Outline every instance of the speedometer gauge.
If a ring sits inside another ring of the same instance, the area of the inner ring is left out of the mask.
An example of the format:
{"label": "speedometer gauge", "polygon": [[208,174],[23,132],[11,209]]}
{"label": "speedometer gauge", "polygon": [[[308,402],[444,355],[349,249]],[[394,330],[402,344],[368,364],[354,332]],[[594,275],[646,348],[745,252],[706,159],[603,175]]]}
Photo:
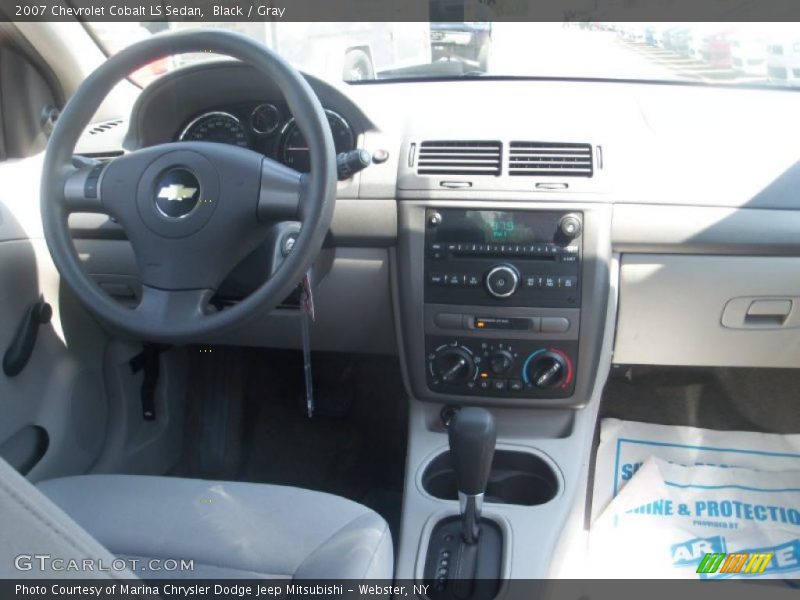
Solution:
{"label": "speedometer gauge", "polygon": [[179,141],[201,141],[223,143],[244,147],[248,147],[248,137],[239,119],[230,113],[217,111],[202,114],[193,120],[184,128],[179,137]]}
{"label": "speedometer gauge", "polygon": [[[292,117],[286,124],[281,133],[278,157],[282,163],[300,172],[308,172],[310,168],[310,163],[308,146],[301,131]],[[355,138],[351,128],[345,119],[338,114],[330,110],[325,110],[333,138],[336,154],[347,152],[355,148]]]}

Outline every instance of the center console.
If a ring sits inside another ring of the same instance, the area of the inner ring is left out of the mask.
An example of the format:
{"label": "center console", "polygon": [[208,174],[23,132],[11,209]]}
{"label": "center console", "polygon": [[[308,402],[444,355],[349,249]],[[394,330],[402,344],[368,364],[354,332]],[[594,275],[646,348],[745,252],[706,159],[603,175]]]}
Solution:
{"label": "center console", "polygon": [[404,202],[401,217],[400,307],[403,312],[405,354],[411,387],[419,399],[450,403],[537,406],[581,405],[592,382],[593,345],[601,338],[599,326],[607,291],[603,262],[596,261],[600,217],[605,212],[583,204],[563,208],[553,205],[536,206],[501,202],[461,203],[422,203]]}
{"label": "center console", "polygon": [[[406,194],[398,204],[398,244],[394,271],[397,322],[404,372],[411,397],[409,439],[402,528],[397,565],[397,575],[430,583],[429,598],[496,598],[504,593],[490,582],[499,579],[544,577],[566,524],[579,528],[579,499],[584,497],[587,465],[595,419],[594,410],[573,410],[597,405],[611,356],[606,329],[613,328],[611,232],[611,212],[607,203],[572,200],[533,201],[530,197],[455,198],[451,193]],[[488,422],[470,407],[488,410],[496,424],[496,453],[487,452],[491,436],[475,434],[466,424]],[[474,445],[483,449],[463,465],[466,450]],[[479,487],[469,478],[478,472],[484,474]]]}
{"label": "center console", "polygon": [[501,210],[479,210],[444,208],[426,210],[424,277],[424,300],[426,307],[426,379],[429,388],[434,392],[524,398],[568,398],[574,391],[579,329],[583,216],[580,212]]}

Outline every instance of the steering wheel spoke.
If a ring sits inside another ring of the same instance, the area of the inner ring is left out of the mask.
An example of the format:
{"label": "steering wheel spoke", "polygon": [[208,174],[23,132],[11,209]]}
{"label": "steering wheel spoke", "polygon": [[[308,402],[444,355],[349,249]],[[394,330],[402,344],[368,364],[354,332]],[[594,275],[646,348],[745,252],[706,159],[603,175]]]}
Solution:
{"label": "steering wheel spoke", "polygon": [[162,323],[167,330],[171,323],[200,321],[208,315],[215,312],[210,305],[210,301],[213,295],[213,290],[205,289],[179,290],[169,290],[143,285],[141,299],[135,310],[136,314],[145,321],[152,323]]}
{"label": "steering wheel spoke", "polygon": [[100,188],[100,180],[107,165],[106,163],[97,163],[92,165],[77,167],[67,167],[64,179],[63,194],[63,202],[65,210],[69,213],[83,212],[90,213],[102,213],[107,212],[103,206]]}
{"label": "steering wheel spoke", "polygon": [[273,160],[265,157],[262,162],[260,187],[257,214],[259,221],[269,223],[279,221],[303,221],[303,204],[307,195],[308,179],[306,175]]}

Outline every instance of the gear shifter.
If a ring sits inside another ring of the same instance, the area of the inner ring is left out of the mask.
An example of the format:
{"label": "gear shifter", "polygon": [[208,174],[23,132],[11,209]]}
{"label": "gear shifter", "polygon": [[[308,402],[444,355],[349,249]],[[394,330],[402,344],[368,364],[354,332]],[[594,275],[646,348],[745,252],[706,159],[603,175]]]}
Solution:
{"label": "gear shifter", "polygon": [[462,532],[465,544],[476,544],[480,533],[480,519],[483,499],[490,472],[495,449],[496,437],[496,429],[494,420],[490,412],[485,409],[476,407],[468,407],[456,412],[449,425],[449,438],[450,454],[456,478],[462,523]]}

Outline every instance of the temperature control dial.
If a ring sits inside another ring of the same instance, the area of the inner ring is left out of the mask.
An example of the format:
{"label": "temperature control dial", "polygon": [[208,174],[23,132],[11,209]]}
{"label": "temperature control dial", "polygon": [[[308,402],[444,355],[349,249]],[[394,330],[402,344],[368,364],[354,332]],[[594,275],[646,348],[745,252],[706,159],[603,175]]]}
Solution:
{"label": "temperature control dial", "polygon": [[533,353],[527,358],[523,368],[523,378],[525,383],[539,389],[552,389],[569,383],[572,377],[572,367],[568,357],[559,351],[542,349]]}
{"label": "temperature control dial", "polygon": [[514,365],[514,356],[509,350],[498,350],[489,357],[489,367],[494,375],[500,375],[508,373]]}
{"label": "temperature control dial", "polygon": [[448,384],[460,384],[475,379],[477,372],[474,356],[470,350],[462,346],[447,345],[437,349],[430,360],[430,369],[432,377]]}

